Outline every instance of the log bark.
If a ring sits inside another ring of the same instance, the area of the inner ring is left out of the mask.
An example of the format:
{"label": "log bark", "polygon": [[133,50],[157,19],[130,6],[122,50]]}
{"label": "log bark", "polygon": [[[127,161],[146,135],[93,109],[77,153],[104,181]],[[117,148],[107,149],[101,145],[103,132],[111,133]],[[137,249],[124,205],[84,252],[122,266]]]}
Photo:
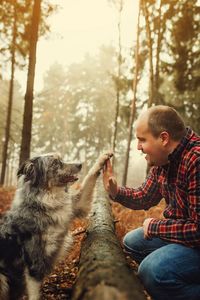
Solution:
{"label": "log bark", "polygon": [[122,249],[114,231],[114,224],[111,212],[111,208],[108,197],[104,190],[101,177],[98,179],[95,197],[94,198],[90,221],[90,224],[87,231],[87,236],[82,245],[80,261],[80,266],[72,297],[72,300],[142,300],[146,299],[144,294],[143,287],[136,275],[130,268],[127,263]]}

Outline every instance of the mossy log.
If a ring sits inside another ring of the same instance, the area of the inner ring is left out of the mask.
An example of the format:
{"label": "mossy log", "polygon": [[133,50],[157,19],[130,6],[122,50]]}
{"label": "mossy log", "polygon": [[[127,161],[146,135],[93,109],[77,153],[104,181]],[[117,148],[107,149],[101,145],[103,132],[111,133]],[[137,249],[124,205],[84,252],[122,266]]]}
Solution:
{"label": "mossy log", "polygon": [[143,287],[136,275],[130,268],[127,263],[123,252],[119,242],[115,234],[113,218],[112,216],[110,203],[107,195],[104,190],[102,183],[102,179],[100,178],[97,183],[96,193],[94,198],[89,227],[87,231],[87,236],[83,242],[80,260],[80,266],[72,297],[73,300],[142,300],[146,299],[144,294]]}

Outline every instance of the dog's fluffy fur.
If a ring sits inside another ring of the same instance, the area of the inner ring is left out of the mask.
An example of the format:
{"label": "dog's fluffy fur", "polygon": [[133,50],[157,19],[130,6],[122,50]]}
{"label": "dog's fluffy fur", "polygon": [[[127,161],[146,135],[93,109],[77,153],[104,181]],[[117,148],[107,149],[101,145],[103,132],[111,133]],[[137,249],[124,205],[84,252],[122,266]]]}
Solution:
{"label": "dog's fluffy fur", "polygon": [[0,299],[19,299],[26,288],[29,300],[36,300],[40,299],[40,289],[43,278],[50,273],[57,260],[62,258],[66,251],[71,246],[72,239],[68,231],[70,223],[74,217],[87,215],[90,209],[92,195],[96,181],[101,168],[110,155],[108,154],[103,155],[90,170],[88,174],[85,178],[79,190],[75,190],[70,189],[70,185],[79,178],[77,176],[81,168],[81,164],[68,164],[62,161],[58,155],[53,154],[33,158],[25,162],[18,170],[18,188],[10,210],[6,214],[1,221],[0,232]]}

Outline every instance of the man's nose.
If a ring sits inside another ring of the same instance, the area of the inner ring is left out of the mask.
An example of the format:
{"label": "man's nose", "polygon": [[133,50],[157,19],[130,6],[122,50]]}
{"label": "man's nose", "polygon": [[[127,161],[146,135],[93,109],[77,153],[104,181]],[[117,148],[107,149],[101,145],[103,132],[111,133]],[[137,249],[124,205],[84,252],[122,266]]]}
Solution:
{"label": "man's nose", "polygon": [[142,146],[140,142],[138,142],[137,145],[137,150],[142,150]]}

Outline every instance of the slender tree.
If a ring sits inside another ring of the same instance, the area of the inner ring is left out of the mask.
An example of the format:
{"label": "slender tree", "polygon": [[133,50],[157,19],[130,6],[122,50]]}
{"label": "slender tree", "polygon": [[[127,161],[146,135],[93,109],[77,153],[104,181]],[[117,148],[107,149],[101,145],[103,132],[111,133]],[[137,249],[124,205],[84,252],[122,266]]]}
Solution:
{"label": "slender tree", "polygon": [[38,32],[40,20],[41,8],[41,0],[35,0],[34,3],[33,7],[33,11],[31,25],[30,41],[29,62],[27,80],[26,90],[25,97],[25,102],[23,120],[22,138],[21,145],[20,155],[20,159],[19,163],[21,164],[24,160],[28,159],[30,155],[31,137],[32,124],[33,106],[33,93],[35,73],[36,57],[36,52],[38,37]]}
{"label": "slender tree", "polygon": [[[114,124],[113,143],[112,147],[113,153],[115,153],[117,140],[118,124],[119,113],[120,99],[120,82],[121,72],[122,58],[122,54],[121,35],[121,18],[123,7],[123,0],[117,0],[119,1],[114,1],[114,2],[118,9],[118,52],[118,60],[117,58],[118,64],[117,74],[116,87],[116,106]],[[113,157],[113,168],[114,170],[115,158],[115,157]]]}
{"label": "slender tree", "polygon": [[153,45],[151,29],[150,24],[149,14],[147,6],[147,0],[142,0],[142,5],[145,18],[146,30],[147,36],[147,40],[149,56],[149,92],[148,103],[148,107],[150,107],[152,105],[154,97],[154,77],[153,58]]}
{"label": "slender tree", "polygon": [[13,36],[11,47],[11,75],[9,91],[9,98],[8,105],[6,122],[5,131],[5,139],[3,147],[2,160],[1,176],[0,180],[0,184],[3,185],[4,184],[7,160],[8,146],[10,134],[11,117],[12,113],[13,98],[14,80],[15,66],[15,62],[16,46],[15,48],[16,43],[16,39],[17,25],[16,27],[17,19],[17,14],[16,3],[14,0],[13,5],[13,16],[14,14],[13,23],[13,32],[12,36]]}
{"label": "slender tree", "polygon": [[158,19],[157,38],[156,55],[156,60],[155,71],[154,82],[155,80],[154,89],[155,87],[154,96],[154,102],[155,104],[159,104],[159,98],[158,94],[160,79],[160,60],[161,44],[163,36],[164,30],[164,25],[162,21],[162,1],[164,0],[160,0],[158,12]]}
{"label": "slender tree", "polygon": [[136,108],[136,101],[137,87],[138,79],[139,59],[139,43],[140,21],[141,1],[139,3],[139,7],[137,25],[137,34],[135,52],[135,69],[133,83],[133,95],[131,108],[131,112],[129,120],[129,131],[127,145],[125,160],[124,171],[122,181],[122,185],[126,185],[128,169],[129,162],[130,148],[131,143],[133,134],[133,123],[135,118]]}

